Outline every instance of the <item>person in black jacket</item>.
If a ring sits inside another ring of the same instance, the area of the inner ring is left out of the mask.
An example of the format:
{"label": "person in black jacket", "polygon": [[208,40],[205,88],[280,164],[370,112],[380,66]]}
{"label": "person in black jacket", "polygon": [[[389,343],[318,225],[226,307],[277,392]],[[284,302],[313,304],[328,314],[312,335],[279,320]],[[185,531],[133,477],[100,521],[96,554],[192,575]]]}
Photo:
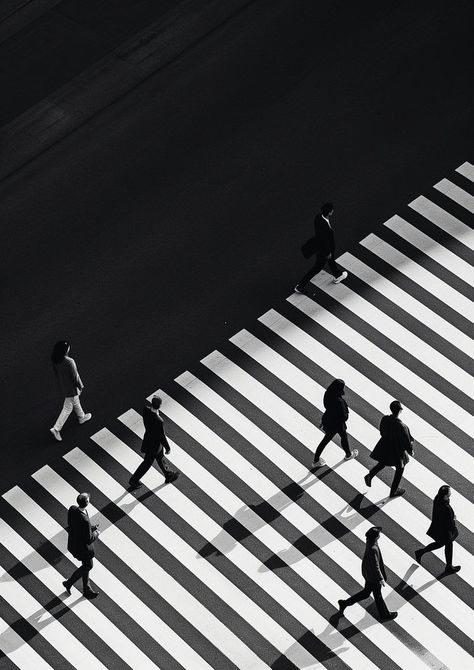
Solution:
{"label": "person in black jacket", "polygon": [[300,293],[304,292],[312,277],[319,273],[323,268],[327,264],[334,277],[333,282],[338,283],[347,278],[348,273],[338,266],[334,259],[335,253],[335,247],[334,232],[330,223],[330,219],[334,211],[334,207],[333,203],[325,203],[322,206],[319,214],[315,217],[314,222],[315,236],[314,240],[316,251],[315,261],[313,266],[303,277],[294,288],[295,292]]}
{"label": "person in black jacket", "polygon": [[151,407],[147,405],[144,408],[142,413],[145,429],[141,450],[144,454],[144,459],[130,479],[129,482],[131,489],[138,489],[142,484],[139,479],[150,469],[155,459],[164,475],[166,483],[177,480],[178,472],[172,470],[168,464],[164,457],[163,450],[167,455],[170,451],[170,447],[167,440],[164,429],[164,423],[159,411],[163,400],[158,396],[153,396],[151,403]]}
{"label": "person in black jacket", "polygon": [[408,454],[414,455],[412,444],[413,440],[408,427],[402,422],[399,416],[403,408],[399,400],[395,400],[390,403],[391,415],[383,416],[380,423],[380,438],[371,454],[371,458],[379,462],[364,477],[365,484],[370,487],[372,478],[386,466],[395,466],[395,472],[390,491],[390,497],[395,497],[404,495],[405,489],[398,488],[403,475],[404,469],[409,460]]}
{"label": "person in black jacket", "polygon": [[358,449],[350,450],[346,428],[346,423],[349,413],[348,406],[343,397],[344,393],[345,383],[342,379],[336,379],[328,387],[324,395],[323,401],[325,409],[321,419],[321,425],[325,433],[324,437],[321,441],[316,450],[313,462],[311,468],[321,467],[327,463],[321,457],[323,450],[336,434],[339,434],[341,441],[341,446],[345,453],[345,460],[349,460],[358,456]]}
{"label": "person in black jacket", "polygon": [[338,613],[342,616],[346,607],[350,606],[368,597],[372,594],[374,598],[380,617],[382,621],[395,619],[398,613],[389,611],[383,599],[381,591],[387,580],[384,563],[377,541],[380,535],[381,527],[372,527],[366,533],[366,546],[364,556],[362,562],[362,574],[365,580],[365,585],[363,589],[346,600],[342,599],[338,601],[339,609]]}
{"label": "person in black jacket", "polygon": [[447,485],[442,485],[439,490],[433,501],[432,517],[432,521],[427,533],[435,541],[424,547],[415,551],[415,557],[417,562],[421,564],[421,559],[424,554],[440,548],[444,545],[446,564],[445,573],[450,574],[458,572],[461,568],[459,565],[455,566],[452,564],[453,556],[453,543],[458,535],[458,530],[456,524],[456,518],[450,503],[451,488]]}
{"label": "person in black jacket", "polygon": [[68,511],[68,550],[77,560],[81,561],[82,565],[74,571],[70,578],[62,582],[62,583],[69,595],[71,595],[71,587],[78,579],[82,577],[83,587],[83,593],[85,597],[91,599],[96,597],[99,593],[91,588],[89,581],[89,573],[93,566],[93,558],[95,555],[94,544],[99,535],[98,524],[93,526],[91,524],[88,513],[86,508],[90,501],[90,497],[88,493],[82,493],[77,496],[77,504],[70,507]]}

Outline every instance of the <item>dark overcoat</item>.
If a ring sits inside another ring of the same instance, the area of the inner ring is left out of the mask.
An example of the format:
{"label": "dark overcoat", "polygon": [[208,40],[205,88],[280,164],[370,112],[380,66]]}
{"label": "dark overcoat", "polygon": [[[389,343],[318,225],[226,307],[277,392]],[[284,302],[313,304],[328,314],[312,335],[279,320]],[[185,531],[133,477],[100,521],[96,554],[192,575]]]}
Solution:
{"label": "dark overcoat", "polygon": [[328,222],[321,214],[317,214],[314,220],[315,240],[315,246],[318,255],[328,256],[335,253],[335,246],[334,233],[332,227]]}
{"label": "dark overcoat", "polygon": [[432,521],[427,533],[432,538],[437,542],[445,543],[454,540],[458,534],[458,530],[456,525],[454,512],[448,500],[440,496],[436,496],[433,502]]}
{"label": "dark overcoat", "polygon": [[86,510],[74,505],[69,508],[68,513],[68,550],[76,559],[81,561],[93,558],[95,554],[94,543],[98,536],[98,532],[92,529],[89,517]]}
{"label": "dark overcoat", "polygon": [[392,415],[387,415],[382,417],[380,424],[380,431],[381,437],[377,443],[371,454],[371,458],[387,466],[403,466],[407,464],[409,459],[408,454],[413,454],[413,449],[412,445],[413,439],[408,428],[399,418]]}
{"label": "dark overcoat", "polygon": [[387,580],[383,559],[379,548],[377,542],[367,542],[362,564],[362,575],[367,582],[376,583]]}
{"label": "dark overcoat", "polygon": [[326,392],[323,401],[325,409],[321,419],[321,425],[325,431],[338,430],[346,427],[346,422],[348,418],[349,414],[348,406],[342,395],[336,395],[327,391]]}
{"label": "dark overcoat", "polygon": [[148,454],[153,453],[158,454],[159,451],[163,450],[163,447],[169,448],[169,446],[164,430],[163,420],[159,413],[153,411],[149,406],[145,406],[142,413],[145,428],[145,432],[141,448],[141,452]]}

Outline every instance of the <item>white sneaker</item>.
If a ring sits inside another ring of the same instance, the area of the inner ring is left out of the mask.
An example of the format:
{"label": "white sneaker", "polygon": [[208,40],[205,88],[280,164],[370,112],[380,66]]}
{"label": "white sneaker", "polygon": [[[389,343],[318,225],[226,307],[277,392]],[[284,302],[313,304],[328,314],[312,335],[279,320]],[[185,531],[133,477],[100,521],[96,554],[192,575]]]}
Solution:
{"label": "white sneaker", "polygon": [[341,275],[338,277],[333,278],[333,283],[337,284],[346,279],[348,275],[349,274],[345,271],[343,271]]}
{"label": "white sneaker", "polygon": [[92,418],[92,414],[90,413],[88,413],[84,415],[84,417],[78,419],[79,423],[82,424],[88,421]]}
{"label": "white sneaker", "polygon": [[54,437],[57,441],[62,441],[62,436],[61,438],[60,432],[53,427],[54,428],[50,428],[50,431]]}
{"label": "white sneaker", "polygon": [[320,458],[318,459],[320,460],[316,461],[313,460],[311,467],[311,469],[314,468],[321,467],[325,465],[326,465],[326,461],[324,459]]}
{"label": "white sneaker", "polygon": [[356,449],[352,450],[350,455],[349,456],[345,456],[344,459],[345,460],[347,461],[357,457],[358,455],[358,451],[359,450]]}

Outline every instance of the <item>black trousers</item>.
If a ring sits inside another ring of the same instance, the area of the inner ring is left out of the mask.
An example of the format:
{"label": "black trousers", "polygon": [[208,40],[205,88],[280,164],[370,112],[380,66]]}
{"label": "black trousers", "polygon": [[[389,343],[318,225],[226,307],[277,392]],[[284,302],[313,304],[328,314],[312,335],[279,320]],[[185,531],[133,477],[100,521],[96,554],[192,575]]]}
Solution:
{"label": "black trousers", "polygon": [[314,458],[315,461],[319,460],[320,456],[327,445],[333,438],[337,434],[339,434],[341,441],[341,446],[344,451],[346,456],[350,456],[351,452],[348,439],[347,432],[345,427],[340,427],[327,430],[325,430],[325,435],[319,444],[316,450]]}
{"label": "black trousers", "polygon": [[303,290],[309,282],[311,278],[320,272],[324,267],[327,264],[331,273],[335,277],[342,275],[342,268],[335,262],[333,253],[330,254],[317,254],[315,260],[313,267],[308,271],[298,283],[298,287]]}
{"label": "black trousers", "polygon": [[67,584],[69,588],[79,579],[82,577],[83,587],[83,591],[85,592],[90,589],[89,578],[89,573],[93,566],[93,558],[83,559],[81,566],[76,569],[67,581]]}
{"label": "black trousers", "polygon": [[438,542],[434,541],[425,547],[419,552],[421,556],[427,553],[438,549],[444,546],[445,554],[446,565],[451,567],[453,556],[453,542],[454,541],[450,540],[446,542]]}
{"label": "black trousers", "polygon": [[344,601],[345,606],[349,606],[369,597],[372,594],[374,598],[378,611],[381,617],[385,617],[390,613],[383,599],[381,591],[382,587],[380,582],[370,582],[366,581],[363,589]]}
{"label": "black trousers", "polygon": [[137,483],[141,478],[152,466],[155,460],[167,480],[173,473],[173,471],[169,466],[164,456],[163,448],[156,453],[153,451],[145,454],[144,459],[130,479],[130,483]]}
{"label": "black trousers", "polygon": [[[396,492],[398,488],[403,475],[404,470],[404,466],[398,464],[395,468],[395,472],[390,491],[390,495],[392,495]],[[391,466],[386,466],[382,463],[377,463],[368,473],[371,480],[376,475],[385,467],[389,467]]]}

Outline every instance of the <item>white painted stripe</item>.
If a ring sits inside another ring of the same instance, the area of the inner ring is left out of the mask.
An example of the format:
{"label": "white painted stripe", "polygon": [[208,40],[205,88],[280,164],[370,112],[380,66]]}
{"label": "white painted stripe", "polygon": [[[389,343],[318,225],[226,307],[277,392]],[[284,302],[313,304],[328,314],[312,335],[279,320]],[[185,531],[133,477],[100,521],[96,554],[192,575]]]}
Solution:
{"label": "white painted stripe", "polygon": [[472,304],[470,300],[421,266],[375,235],[371,234],[360,242],[360,244],[381,258],[387,263],[406,276],[436,298],[444,303],[465,318],[469,319],[472,312]]}
{"label": "white painted stripe", "polygon": [[[427,382],[397,360],[389,355],[369,340],[343,321],[318,304],[304,296],[294,294],[288,298],[288,301],[306,313],[322,327],[361,355],[368,361],[414,394],[460,429],[469,435],[473,428],[473,415],[442,394],[439,390]],[[316,286],[322,287],[322,282],[329,282],[333,286],[330,277],[325,273],[320,273],[317,277],[311,280]],[[340,287],[336,285],[335,296],[343,294],[343,291],[337,291]],[[364,306],[366,314],[370,314],[370,309]],[[362,306],[358,307],[362,311]]]}
{"label": "white painted stripe", "polygon": [[[441,377],[472,398],[474,397],[474,379],[471,374],[461,368],[409,330],[347,286],[340,284],[334,285],[331,276],[321,271],[311,282],[336,300],[387,338],[399,346]],[[414,383],[418,386],[410,386],[417,394],[455,424],[472,425],[472,416],[436,388],[411,371],[410,385]],[[385,365],[389,364],[393,370],[393,358],[360,334],[358,341],[349,340],[353,348],[362,353],[359,347],[361,343],[366,347],[367,354],[366,358],[386,371]],[[405,367],[397,363],[396,367],[402,371],[402,378],[405,378]],[[474,355],[474,345],[466,354]],[[344,332],[340,333],[339,338],[344,340]],[[325,322],[324,312],[321,320]],[[344,323],[341,318],[340,323]]]}
{"label": "white painted stripe", "polygon": [[[89,601],[80,597],[79,593],[64,598],[63,602],[74,609],[74,614],[80,619],[92,630],[120,657],[132,668],[141,669],[157,670],[158,666],[154,663],[111,622]],[[10,553],[32,571],[39,580],[55,595],[59,597],[65,593],[62,584],[64,577],[40,555],[14,530],[0,518],[0,540]],[[52,614],[48,613],[47,617],[42,617],[43,624],[53,618]],[[4,498],[8,500],[8,493]]]}
{"label": "white painted stripe", "polygon": [[457,276],[470,286],[473,286],[474,268],[468,263],[444,246],[438,243],[396,214],[383,224],[396,234],[439,264]]}
{"label": "white painted stripe", "polygon": [[[203,659],[144,603],[104,566],[96,558],[94,562],[93,579],[100,584],[100,588],[126,612],[152,639],[156,639],[161,646],[168,651],[173,658],[184,667],[196,668],[200,670],[212,670],[211,666]],[[7,494],[9,504],[15,509],[61,552],[67,545],[67,535],[65,530],[42,508],[17,486]],[[32,476],[37,481],[67,509],[71,500],[76,499],[74,489],[56,474],[48,465]],[[72,592],[76,594],[74,586]]]}
{"label": "white painted stripe", "polygon": [[[104,544],[122,560],[152,589],[164,599],[192,625],[214,644],[218,641],[217,648],[239,667],[253,667],[255,656],[218,618],[207,609],[175,579],[153,560],[124,533],[99,512],[93,505],[89,504],[89,515],[95,517],[95,522],[99,522],[101,527],[100,542]],[[61,501],[67,507],[69,502],[76,499],[79,492],[72,488],[68,503]],[[57,498],[59,490],[56,486],[49,492]],[[63,491],[67,484],[63,479]],[[51,479],[50,471],[47,479]],[[46,471],[43,467],[39,472]],[[37,479],[38,472],[33,476]],[[58,474],[56,479],[61,479]]]}
{"label": "white painted stripe", "polygon": [[381,275],[372,268],[350,253],[346,252],[338,258],[337,262],[368,285],[429,328],[461,351],[468,353],[474,349],[474,340],[466,335],[436,313],[392,282]]}
{"label": "white painted stripe", "polygon": [[443,179],[433,187],[459,204],[472,213],[474,213],[474,196],[447,179]]}
{"label": "white painted stripe", "polygon": [[0,649],[10,661],[16,665],[21,670],[53,670],[53,668],[21,637],[0,617]]}
{"label": "white painted stripe", "polygon": [[[312,436],[320,432],[302,416],[236,365],[216,351],[203,361],[213,371],[286,430],[291,431],[306,446],[312,450],[316,443]],[[311,487],[305,487],[307,492],[331,514],[338,518],[349,530],[363,541],[367,529],[372,525],[353,509],[348,507],[347,503],[324,484],[324,480],[316,480]],[[468,636],[474,622],[472,609],[447,591],[440,582],[434,581],[429,575],[429,582],[420,584],[424,599],[440,611],[463,630]],[[414,562],[394,543],[384,535],[384,545],[388,548],[384,553],[384,561],[402,580]],[[407,627],[417,639],[440,658],[443,658],[443,649],[434,647],[430,636],[439,636],[439,632],[432,631],[425,639],[427,621],[410,617]],[[396,499],[383,511],[390,516],[395,515],[398,520],[402,518],[405,525],[410,514],[419,515],[404,499]],[[353,460],[343,464],[338,470],[338,474],[349,482],[360,481],[366,471],[358,461]],[[411,605],[405,604],[403,598],[392,593],[390,597],[396,599],[398,607],[403,607],[411,616]],[[340,464],[340,460],[330,449],[327,460],[333,467]],[[333,537],[332,555],[339,561],[341,548]],[[318,528],[313,540],[320,546],[325,543]],[[300,428],[296,434],[291,428],[296,422]],[[273,457],[274,462],[278,462],[279,451]],[[463,615],[459,615],[458,606],[462,609]],[[414,575],[410,573],[410,585]],[[388,606],[393,609],[393,600]],[[424,530],[428,526],[425,519]],[[380,482],[376,483],[380,490]],[[421,630],[414,626],[420,625]],[[167,411],[166,404],[163,411]]]}
{"label": "white painted stripe", "polygon": [[4,570],[0,567],[0,580],[2,592],[2,596],[18,613],[25,620],[43,637],[75,668],[82,670],[86,669],[91,670],[107,670],[105,666],[78,640],[72,634],[35,599],[28,592],[20,583],[15,580]]}
{"label": "white painted stripe", "polygon": [[457,172],[474,182],[474,165],[473,165],[467,161],[457,168],[456,169]]}
{"label": "white painted stripe", "polygon": [[[262,570],[262,563],[209,518],[189,500],[182,495],[174,498],[169,504],[184,519],[192,519],[194,527],[211,543],[222,550],[225,555],[244,571],[246,575],[270,595],[283,610],[282,616],[287,611],[317,636],[320,642],[335,650],[339,658],[353,670],[375,668],[374,664],[335,629],[314,609],[271,570]],[[173,461],[217,503],[232,517],[236,519],[275,554],[284,551],[295,558],[290,567],[307,583],[330,602],[337,604],[337,599],[347,595],[342,588],[252,511],[248,506],[176,444],[169,439],[172,449]],[[141,418],[133,409],[118,418],[138,435],[143,436],[143,427]],[[354,610],[353,616],[366,620],[370,615],[357,606]],[[168,397],[160,390],[160,394],[168,404]],[[157,486],[152,479],[150,488]],[[370,617],[372,624],[376,621]]]}
{"label": "white painted stripe", "polygon": [[[66,460],[111,500],[117,501],[116,505],[144,531],[177,559],[195,576],[199,579],[240,616],[246,621],[251,621],[255,630],[283,654],[289,646],[294,648],[295,655],[294,661],[304,658],[305,665],[314,662],[314,658],[291,636],[256,604],[211,564],[203,560],[201,556],[177,534],[137,500],[135,496],[129,493],[98,465],[78,448],[65,455]],[[91,438],[108,452],[115,451],[116,442],[115,437],[108,430],[102,429]],[[247,661],[257,667],[268,667],[255,655]],[[135,469],[140,459],[128,458],[127,461],[131,469],[135,461]],[[130,450],[129,455],[133,457],[134,453]],[[124,467],[124,462],[121,458],[120,462]],[[176,492],[172,491],[172,499]]]}
{"label": "white painted stripe", "polygon": [[[389,405],[393,398],[381,387],[374,383],[353,367],[290,321],[272,309],[259,319],[266,326],[334,377],[350,380],[347,386],[383,414],[388,413]],[[435,429],[412,412],[404,405],[404,419],[410,427],[416,440],[451,467],[454,462],[461,472],[470,472],[472,467],[472,457],[442,435],[438,435]],[[415,459],[411,459],[410,466],[406,468],[406,478],[430,498],[445,482]],[[354,412],[351,412],[350,431],[359,442],[366,445],[370,448],[375,445],[379,437],[378,431]],[[457,515],[460,522],[470,530],[474,531],[474,505],[457,491],[458,505]],[[307,396],[305,392],[302,395],[314,403],[318,399],[318,407],[323,408],[321,404],[324,389],[312,380],[312,396]],[[307,299],[309,304],[299,306],[311,313],[313,303]],[[294,371],[306,386],[307,380],[299,376],[295,367]],[[255,337],[255,348],[261,344]],[[301,394],[299,387],[291,387]]]}
{"label": "white painted stripe", "polygon": [[413,201],[408,205],[418,213],[472,250],[474,250],[474,231],[455,217],[447,212],[424,196],[420,196]]}

